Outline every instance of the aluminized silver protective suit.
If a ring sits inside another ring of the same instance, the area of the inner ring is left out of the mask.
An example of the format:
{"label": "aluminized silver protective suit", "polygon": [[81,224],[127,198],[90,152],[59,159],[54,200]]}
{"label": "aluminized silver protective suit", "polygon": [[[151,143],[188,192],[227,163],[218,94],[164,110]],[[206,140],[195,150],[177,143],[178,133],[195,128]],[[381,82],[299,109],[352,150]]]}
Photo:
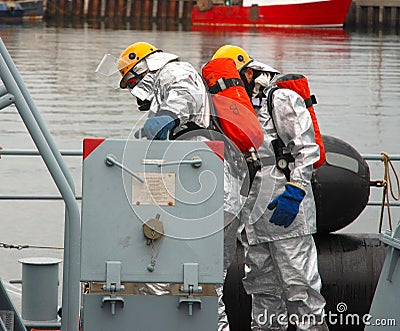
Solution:
{"label": "aluminized silver protective suit", "polygon": [[[244,244],[245,248],[245,276],[243,283],[247,293],[252,295],[252,330],[286,330],[289,316],[296,316],[300,319],[306,315],[313,315],[317,322],[298,320],[297,330],[327,330],[326,323],[319,324],[326,302],[320,293],[321,281],[318,271],[317,254],[312,234],[316,232],[316,209],[311,184],[313,165],[319,158],[319,148],[315,141],[312,120],[302,98],[296,92],[286,89],[279,89],[274,92],[272,100],[273,108],[273,121],[269,113],[266,102],[257,110],[259,119],[264,131],[264,143],[258,150],[259,155],[264,164],[261,171],[257,173],[248,198],[242,211],[241,220],[244,224],[247,240]],[[273,212],[267,209],[267,205],[278,195],[284,192],[287,181],[284,175],[275,165],[272,141],[277,138],[277,133],[289,149],[296,162],[290,164],[290,181],[305,187],[306,195],[300,205],[300,210],[292,224],[286,228],[270,223],[269,220]],[[285,317],[278,320],[280,314]]]}

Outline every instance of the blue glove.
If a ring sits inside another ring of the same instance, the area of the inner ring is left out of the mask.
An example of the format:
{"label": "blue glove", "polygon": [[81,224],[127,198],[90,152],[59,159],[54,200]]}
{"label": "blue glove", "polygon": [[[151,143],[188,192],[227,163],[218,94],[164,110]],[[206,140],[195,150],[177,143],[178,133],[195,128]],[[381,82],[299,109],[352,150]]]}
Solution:
{"label": "blue glove", "polygon": [[296,217],[299,211],[299,206],[303,199],[305,195],[305,190],[300,186],[288,182],[285,186],[285,191],[270,202],[267,207],[270,211],[271,210],[275,209],[269,221],[277,225],[286,227],[290,226]]}
{"label": "blue glove", "polygon": [[157,116],[148,118],[144,124],[143,130],[146,135],[148,139],[162,140],[166,140],[168,136],[168,132],[174,129],[177,123],[171,116],[165,115]]}

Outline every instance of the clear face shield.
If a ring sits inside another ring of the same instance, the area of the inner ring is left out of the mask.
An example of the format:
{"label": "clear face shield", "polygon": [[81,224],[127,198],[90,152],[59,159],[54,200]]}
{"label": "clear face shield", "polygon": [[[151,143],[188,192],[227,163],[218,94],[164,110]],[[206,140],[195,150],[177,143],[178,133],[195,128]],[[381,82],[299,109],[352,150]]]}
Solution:
{"label": "clear face shield", "polygon": [[144,60],[139,61],[123,78],[120,71],[132,64],[117,58],[110,54],[106,54],[101,61],[97,68],[95,72],[100,75],[106,84],[114,88],[127,88],[131,90],[141,81],[148,71],[148,67],[146,61]]}
{"label": "clear face shield", "polygon": [[122,78],[120,71],[118,58],[110,54],[105,54],[97,67],[95,71],[98,76],[106,85],[116,89],[120,88],[120,82]]}

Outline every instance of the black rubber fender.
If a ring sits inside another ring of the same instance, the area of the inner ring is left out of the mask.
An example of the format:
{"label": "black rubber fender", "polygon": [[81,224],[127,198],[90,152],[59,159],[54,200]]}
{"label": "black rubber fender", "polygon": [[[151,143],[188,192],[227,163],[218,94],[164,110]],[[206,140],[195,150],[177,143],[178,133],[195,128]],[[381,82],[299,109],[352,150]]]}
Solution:
{"label": "black rubber fender", "polygon": [[314,197],[316,205],[317,223],[317,232],[321,234],[333,232],[341,229],[350,224],[357,218],[367,205],[370,193],[370,174],[369,167],[367,163],[356,149],[344,141],[331,136],[322,135],[326,153],[326,160],[324,164],[317,169],[313,171],[312,182]]}

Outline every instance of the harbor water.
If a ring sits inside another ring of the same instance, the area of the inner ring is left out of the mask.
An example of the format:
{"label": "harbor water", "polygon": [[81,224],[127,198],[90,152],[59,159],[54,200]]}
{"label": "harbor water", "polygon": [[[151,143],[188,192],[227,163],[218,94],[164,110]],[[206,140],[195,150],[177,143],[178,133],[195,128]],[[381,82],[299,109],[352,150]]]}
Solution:
{"label": "harbor water", "polygon": [[[307,76],[318,103],[315,108],[322,133],[339,138],[350,144],[362,154],[400,154],[400,108],[400,36],[396,33],[387,33],[380,31],[362,31],[290,29],[253,29],[227,30],[221,28],[192,30],[186,26],[149,23],[142,27],[138,24],[121,28],[87,24],[69,25],[54,25],[44,22],[26,22],[16,25],[0,25],[0,34],[49,130],[60,150],[81,150],[83,137],[127,138],[138,122],[143,121],[145,114],[138,111],[134,98],[125,90],[113,89],[96,75],[95,70],[105,53],[117,56],[128,45],[137,41],[146,41],[166,51],[178,54],[182,59],[190,62],[199,70],[211,57],[217,48],[224,44],[235,44],[243,47],[254,57],[285,73],[301,73]],[[17,260],[34,256],[62,257],[64,218],[64,206],[62,201],[0,200],[0,243],[39,246],[27,249],[0,249],[0,277],[4,282],[21,278],[21,265]],[[3,156],[0,160],[0,196],[55,196],[60,195],[40,157]],[[15,107],[11,106],[0,112],[0,146],[7,150],[36,149]],[[377,233],[379,227],[380,207],[368,205],[357,220],[340,232],[350,233]],[[77,196],[81,196],[81,157],[69,156],[66,160],[74,176]],[[384,174],[382,162],[370,162],[372,180],[382,179]],[[371,201],[381,201],[382,188],[371,188]],[[391,207],[392,222],[396,224],[400,217],[400,207]],[[19,298],[20,285],[9,285],[10,292]],[[384,217],[383,230],[389,227],[388,217]]]}

